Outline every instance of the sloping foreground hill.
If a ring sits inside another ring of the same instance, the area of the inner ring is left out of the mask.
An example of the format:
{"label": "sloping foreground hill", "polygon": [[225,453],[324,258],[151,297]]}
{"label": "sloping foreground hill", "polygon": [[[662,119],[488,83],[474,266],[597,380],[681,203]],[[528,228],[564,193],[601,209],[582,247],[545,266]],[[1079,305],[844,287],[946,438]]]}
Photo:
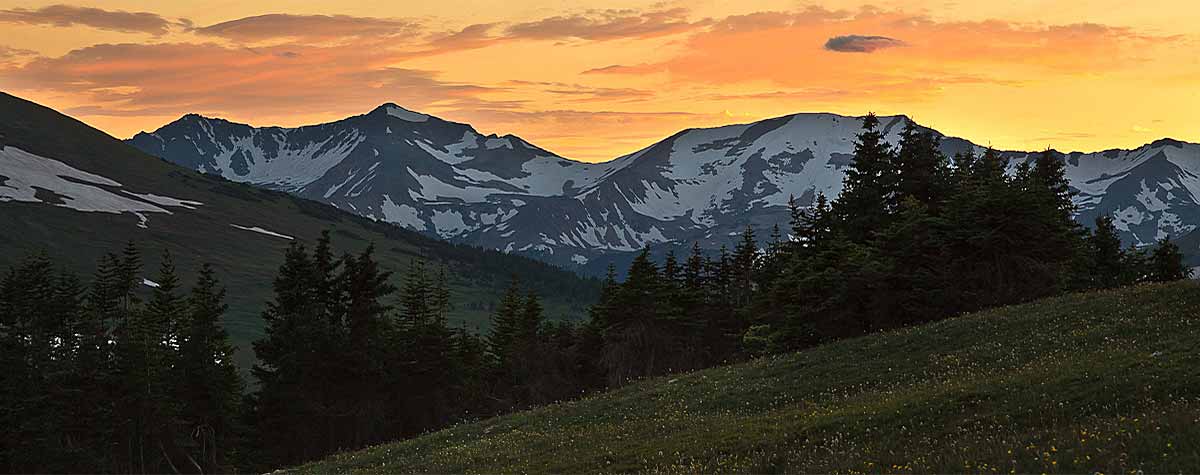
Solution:
{"label": "sloping foreground hill", "polygon": [[384,223],[379,223],[318,203],[191,171],[146,154],[83,123],[31,102],[0,92],[0,273],[31,252],[46,250],[55,261],[90,278],[96,262],[105,252],[118,251],[131,239],[144,251],[144,276],[153,280],[163,248],[171,251],[186,285],[191,286],[195,268],[205,262],[213,263],[228,291],[229,310],[225,323],[240,350],[239,363],[249,363],[249,342],[262,335],[260,313],[270,296],[273,278],[292,239],[314,241],[323,230],[333,230],[333,243],[339,252],[358,252],[373,242],[381,265],[396,272],[393,281],[398,286],[413,258],[420,256],[450,269],[456,320],[478,326],[488,318],[488,307],[508,285],[511,272],[517,274],[545,298],[550,317],[581,316],[599,288],[598,282],[585,281],[570,273],[530,259],[445,243]]}
{"label": "sloping foreground hill", "polygon": [[830,344],[796,354],[646,381],[585,399],[451,428],[419,438],[345,454],[294,470],[313,473],[502,472],[916,472],[1194,472],[1200,465],[1200,320],[1200,285],[1192,281],[1066,296],[974,314],[937,323]]}

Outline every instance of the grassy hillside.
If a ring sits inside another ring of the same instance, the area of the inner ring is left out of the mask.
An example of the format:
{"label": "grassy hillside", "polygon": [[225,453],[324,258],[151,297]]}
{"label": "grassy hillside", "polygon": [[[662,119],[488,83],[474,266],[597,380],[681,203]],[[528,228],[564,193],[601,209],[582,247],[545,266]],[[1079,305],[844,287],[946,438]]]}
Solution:
{"label": "grassy hillside", "polygon": [[244,367],[251,359],[250,342],[261,336],[263,325],[259,315],[271,293],[272,280],[290,241],[232,227],[259,227],[311,242],[324,230],[333,230],[334,247],[340,252],[357,252],[374,242],[377,258],[385,268],[395,271],[398,286],[411,261],[418,256],[449,268],[456,306],[451,318],[474,328],[485,327],[491,306],[509,283],[510,274],[516,273],[543,296],[551,318],[581,318],[598,292],[599,282],[582,280],[574,274],[530,259],[445,243],[387,224],[377,223],[325,205],[187,170],[146,154],[79,121],[20,98],[0,93],[0,146],[10,146],[121,182],[125,189],[202,202],[195,210],[172,208],[172,214],[148,213],[147,228],[138,227],[139,218],[131,214],[85,212],[38,203],[0,201],[0,272],[35,251],[47,251],[54,260],[89,278],[99,257],[107,252],[118,251],[131,239],[144,251],[145,275],[153,278],[163,249],[170,249],[186,285],[190,285],[194,270],[205,261],[214,264],[228,291],[229,312],[225,323],[239,349],[239,361]]}
{"label": "grassy hillside", "polygon": [[1200,283],[1182,282],[1066,296],[974,314],[929,325],[830,344],[796,354],[643,382],[577,401],[463,425],[407,441],[341,455],[294,470],[313,473],[494,472],[1004,472],[1190,472],[1200,465]]}

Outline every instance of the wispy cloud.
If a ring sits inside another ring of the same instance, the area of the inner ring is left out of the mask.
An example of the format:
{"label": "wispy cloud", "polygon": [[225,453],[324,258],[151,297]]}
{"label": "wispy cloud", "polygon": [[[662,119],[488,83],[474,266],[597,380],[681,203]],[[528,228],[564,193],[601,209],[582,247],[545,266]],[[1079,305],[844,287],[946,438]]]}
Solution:
{"label": "wispy cloud", "polygon": [[529,22],[518,23],[508,26],[505,30],[505,36],[511,38],[534,39],[565,39],[574,38],[588,40],[640,39],[693,31],[711,23],[711,20],[690,21],[689,17],[690,11],[684,7],[652,11],[624,10],[603,10],[571,15],[549,17]]}
{"label": "wispy cloud", "polygon": [[323,47],[295,45],[249,48],[225,46],[217,44],[158,43],[154,44],[103,44],[75,50],[61,57],[39,57],[17,68],[0,71],[0,84],[13,89],[53,91],[60,94],[70,94],[100,108],[87,111],[99,115],[102,108],[112,115],[157,115],[193,112],[234,115],[240,117],[275,117],[300,112],[309,114],[322,111],[340,114],[358,113],[387,99],[415,107],[425,107],[447,99],[478,96],[490,90],[486,87],[441,80],[436,72],[387,66],[396,60],[389,52],[347,45]]}
{"label": "wispy cloud", "polygon": [[367,37],[386,38],[402,35],[410,35],[419,31],[419,24],[413,20],[330,15],[267,14],[228,21],[194,29],[196,34],[247,43],[252,43],[277,40],[292,40],[306,42],[317,42]]}
{"label": "wispy cloud", "polygon": [[172,28],[191,25],[189,20],[171,21],[155,13],[143,12],[132,12],[58,4],[35,9],[19,8],[0,10],[0,22],[6,23],[68,27],[79,25],[105,30],[132,33],[145,33],[155,35],[167,34]]}

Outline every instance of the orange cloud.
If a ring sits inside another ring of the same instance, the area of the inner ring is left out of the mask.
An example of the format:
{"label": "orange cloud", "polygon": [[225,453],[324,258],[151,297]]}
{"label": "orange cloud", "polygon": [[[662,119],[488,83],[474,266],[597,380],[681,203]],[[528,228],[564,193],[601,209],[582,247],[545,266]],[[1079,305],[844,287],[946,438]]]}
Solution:
{"label": "orange cloud", "polygon": [[488,90],[484,87],[440,81],[433,72],[389,67],[393,60],[390,52],[348,45],[325,47],[288,45],[259,48],[238,48],[212,44],[165,43],[161,44],[105,44],[79,49],[57,58],[39,58],[20,67],[0,72],[0,82],[7,88],[54,91],[82,96],[92,107],[75,111],[95,115],[157,115],[193,112],[235,115],[239,117],[282,117],[290,114],[323,111],[343,113],[360,112],[389,99],[419,108],[456,97],[470,97]]}
{"label": "orange cloud", "polygon": [[[867,8],[855,14],[812,8],[798,12],[765,12],[726,18],[707,30],[689,38],[680,54],[661,62],[632,65],[612,65],[584,72],[631,75],[666,73],[676,82],[719,84],[766,82],[784,86],[858,91],[868,96],[891,90],[908,98],[934,92],[940,86],[965,82],[1009,84],[1050,71],[1080,74],[1118,69],[1139,61],[1142,46],[1173,40],[1169,38],[1139,35],[1128,29],[1091,24],[1052,26],[1025,25],[998,21],[962,22],[940,22],[927,17]],[[842,55],[834,53],[849,51],[868,52],[902,44],[910,46],[886,55]],[[872,31],[873,36],[847,35],[845,31]]]}
{"label": "orange cloud", "polygon": [[689,21],[689,10],[684,8],[644,12],[633,10],[606,10],[566,16],[556,16],[529,22],[517,23],[506,28],[506,36],[510,38],[533,39],[562,39],[573,38],[587,40],[642,39],[693,31],[710,23],[710,20]]}
{"label": "orange cloud", "polygon": [[146,12],[111,11],[98,8],[83,7],[59,4],[48,6],[34,10],[21,8],[0,10],[0,22],[34,25],[46,25],[60,27],[67,27],[81,25],[104,30],[132,33],[146,33],[154,35],[163,35],[175,26],[186,26],[191,23],[185,19],[175,22],[168,20],[157,14]]}
{"label": "orange cloud", "polygon": [[[123,135],[191,111],[259,124],[299,125],[335,119],[390,102],[472,124],[486,131],[516,134],[577,159],[604,159],[638,148],[682,128],[715,125],[806,111],[907,113],[944,131],[1021,148],[1033,136],[1038,149],[1051,137],[1055,146],[1103,143],[1105,148],[1134,135],[1129,124],[1153,124],[1157,134],[1181,129],[1153,122],[1166,117],[1179,124],[1195,123],[1192,91],[1200,66],[1195,59],[1196,37],[1156,35],[1153,28],[1087,23],[1040,24],[1028,17],[986,21],[987,13],[940,10],[938,16],[875,8],[848,10],[816,6],[787,11],[751,11],[747,4],[696,5],[694,10],[659,5],[648,9],[593,9],[531,17],[514,4],[517,17],[457,12],[442,20],[424,10],[380,6],[378,17],[324,14],[270,13],[261,15],[246,6],[236,19],[207,18],[207,26],[192,28],[157,14],[134,14],[65,6],[0,11],[0,23],[83,26],[79,41],[44,49],[35,42],[5,38],[11,45],[43,52],[0,48],[0,87],[67,110]],[[94,29],[170,35],[139,44]],[[1124,120],[1116,124],[1092,118],[1119,116]],[[36,35],[43,28],[10,27]],[[1028,108],[1055,109],[1029,116]],[[929,7],[917,1],[913,12]]]}
{"label": "orange cloud", "polygon": [[249,43],[277,40],[290,40],[304,42],[318,42],[366,37],[389,38],[404,34],[411,35],[419,30],[417,22],[411,20],[358,17],[343,15],[313,15],[267,14],[238,19],[219,23],[192,30],[199,35],[218,37],[238,42]]}
{"label": "orange cloud", "polygon": [[535,81],[514,80],[504,83],[511,85],[538,90],[547,93],[564,97],[569,101],[582,102],[622,102],[640,100],[655,97],[655,92],[647,90],[632,88],[616,88],[587,86],[582,84],[546,81]]}

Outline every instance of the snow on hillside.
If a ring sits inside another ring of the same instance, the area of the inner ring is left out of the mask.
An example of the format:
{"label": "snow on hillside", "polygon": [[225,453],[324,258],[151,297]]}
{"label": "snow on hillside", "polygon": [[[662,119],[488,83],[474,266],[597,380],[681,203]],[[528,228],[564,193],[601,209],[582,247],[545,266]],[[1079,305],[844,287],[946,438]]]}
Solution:
{"label": "snow on hillside", "polygon": [[231,227],[239,229],[253,232],[273,237],[289,240],[294,240],[294,237],[272,231],[256,226],[248,227],[235,224],[231,224]]}
{"label": "snow on hillside", "polygon": [[123,189],[121,184],[111,179],[74,168],[62,162],[33,154],[12,146],[4,146],[0,151],[0,201],[10,201],[43,203],[85,212],[123,213],[128,212],[139,216],[143,228],[147,220],[143,213],[172,213],[166,208],[175,207],[194,209],[202,203],[146,193],[137,193]]}

